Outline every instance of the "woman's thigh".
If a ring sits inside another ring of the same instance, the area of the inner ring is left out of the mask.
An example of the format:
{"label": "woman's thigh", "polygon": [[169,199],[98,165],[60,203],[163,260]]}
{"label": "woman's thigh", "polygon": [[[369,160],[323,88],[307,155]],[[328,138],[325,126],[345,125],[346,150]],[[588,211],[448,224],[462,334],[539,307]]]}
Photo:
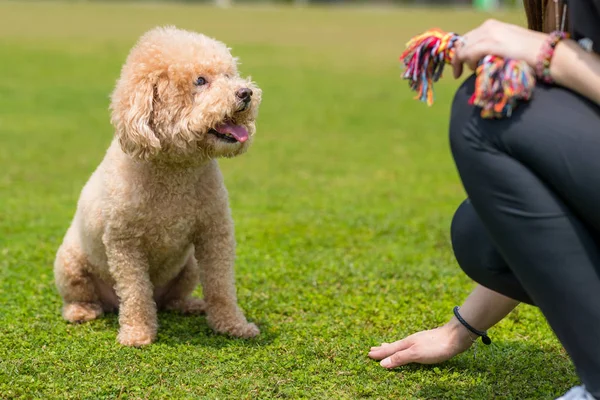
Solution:
{"label": "woman's thigh", "polygon": [[[490,146],[490,150],[503,152],[521,163],[534,173],[593,231],[600,232],[600,107],[566,89],[541,85],[537,85],[532,100],[519,106],[510,118],[498,120],[486,120],[479,118],[469,118],[467,123],[475,125],[466,130],[480,146]],[[467,102],[473,91],[474,79],[470,77],[459,90],[454,102]],[[470,112],[479,112],[473,108]]]}

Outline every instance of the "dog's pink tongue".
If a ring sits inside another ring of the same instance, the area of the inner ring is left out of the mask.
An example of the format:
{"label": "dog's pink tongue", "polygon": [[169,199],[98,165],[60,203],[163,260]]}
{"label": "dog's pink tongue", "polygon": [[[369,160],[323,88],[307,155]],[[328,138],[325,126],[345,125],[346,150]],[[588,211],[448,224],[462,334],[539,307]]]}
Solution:
{"label": "dog's pink tongue", "polygon": [[222,134],[229,134],[233,136],[237,141],[241,143],[245,142],[249,138],[247,129],[243,126],[239,125],[234,125],[230,123],[224,123],[215,127],[216,131]]}

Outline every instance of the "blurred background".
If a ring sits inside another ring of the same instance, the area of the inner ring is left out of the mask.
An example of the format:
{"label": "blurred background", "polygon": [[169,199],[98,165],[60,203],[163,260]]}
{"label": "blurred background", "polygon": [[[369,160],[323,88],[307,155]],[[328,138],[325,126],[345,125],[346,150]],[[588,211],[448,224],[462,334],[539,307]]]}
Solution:
{"label": "blurred background", "polygon": [[[496,9],[502,6],[512,7],[517,5],[518,0],[273,0],[272,3],[288,4],[292,4],[300,6],[312,4],[315,5],[333,5],[342,6],[346,5],[377,6],[414,6],[425,5],[429,6],[433,5],[454,6],[473,6],[474,8],[488,11]],[[214,0],[215,4],[226,7],[230,6],[234,3],[248,4],[266,2],[263,0]],[[202,2],[202,0],[183,0],[191,3],[198,2]],[[204,0],[208,2],[213,0]]]}
{"label": "blurred background", "polygon": [[[229,7],[233,5],[270,4],[303,6],[310,5],[351,6],[369,6],[373,7],[390,6],[430,6],[434,5],[443,6],[470,7],[481,10],[488,11],[494,10],[503,7],[520,7],[522,3],[518,0],[131,0],[127,2],[149,2],[153,3],[160,2],[167,3],[212,4],[222,7]],[[116,3],[123,2],[120,0],[104,0],[104,1]],[[78,1],[98,1],[96,0],[75,0]]]}

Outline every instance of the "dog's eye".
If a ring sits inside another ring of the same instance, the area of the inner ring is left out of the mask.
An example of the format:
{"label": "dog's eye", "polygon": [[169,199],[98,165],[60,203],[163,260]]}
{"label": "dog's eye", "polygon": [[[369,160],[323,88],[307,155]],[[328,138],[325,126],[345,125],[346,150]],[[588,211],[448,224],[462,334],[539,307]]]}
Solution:
{"label": "dog's eye", "polygon": [[198,77],[195,83],[198,86],[202,86],[206,84],[207,82],[205,78],[203,77]]}

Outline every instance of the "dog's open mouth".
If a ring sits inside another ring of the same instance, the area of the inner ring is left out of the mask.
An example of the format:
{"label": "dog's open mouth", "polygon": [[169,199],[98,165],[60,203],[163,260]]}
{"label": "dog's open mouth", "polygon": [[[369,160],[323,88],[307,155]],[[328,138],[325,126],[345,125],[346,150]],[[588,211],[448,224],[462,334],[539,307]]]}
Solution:
{"label": "dog's open mouth", "polygon": [[246,141],[249,137],[247,128],[242,125],[236,125],[231,122],[227,121],[220,124],[209,130],[208,134],[209,133],[215,136],[219,139],[226,142],[231,143],[237,142],[242,143]]}

